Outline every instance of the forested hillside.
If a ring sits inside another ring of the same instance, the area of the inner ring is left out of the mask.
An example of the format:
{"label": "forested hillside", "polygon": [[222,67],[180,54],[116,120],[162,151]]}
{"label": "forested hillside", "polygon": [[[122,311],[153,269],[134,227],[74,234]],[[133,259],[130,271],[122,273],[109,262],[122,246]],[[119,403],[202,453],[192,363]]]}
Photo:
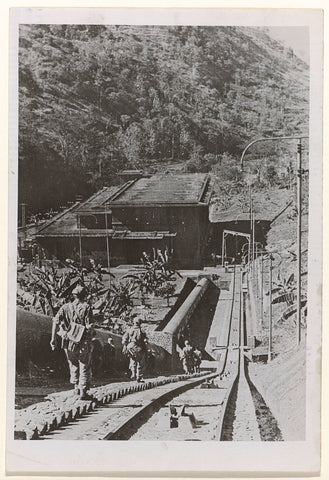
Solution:
{"label": "forested hillside", "polygon": [[[87,195],[102,186],[119,182],[117,172],[125,168],[141,168],[153,171],[174,163],[186,171],[212,171],[220,175],[222,166],[235,165],[243,148],[249,140],[262,135],[299,133],[308,131],[308,66],[288,49],[269,37],[265,30],[241,27],[168,27],[57,25],[26,25],[20,27],[19,60],[19,202],[27,202],[31,211],[41,211],[75,199],[76,194]],[[262,145],[262,154],[285,156],[284,146],[274,151],[272,145]]]}

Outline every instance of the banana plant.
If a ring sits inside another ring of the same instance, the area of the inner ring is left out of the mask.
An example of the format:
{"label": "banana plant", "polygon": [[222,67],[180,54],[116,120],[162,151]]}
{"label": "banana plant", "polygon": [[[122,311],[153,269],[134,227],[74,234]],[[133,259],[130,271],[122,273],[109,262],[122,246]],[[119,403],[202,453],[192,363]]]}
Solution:
{"label": "banana plant", "polygon": [[[177,275],[181,277],[181,275],[173,269],[170,263],[170,257],[168,249],[163,252],[159,249],[153,249],[152,256],[144,251],[141,258],[142,267],[133,270],[123,277],[133,280],[138,287],[142,294],[153,294],[156,296],[163,296],[164,293],[163,288],[167,284],[174,284]],[[170,288],[167,286],[167,291]],[[170,290],[175,290],[171,288]]]}
{"label": "banana plant", "polygon": [[120,280],[122,281],[112,282],[110,288],[106,288],[98,292],[99,298],[93,305],[93,309],[97,311],[100,314],[109,314],[114,317],[117,317],[121,315],[133,306],[134,296],[138,287],[132,280]]}
{"label": "banana plant", "polygon": [[[289,277],[282,280],[278,277],[277,281],[274,282],[274,287],[272,290],[272,294],[276,294],[272,300],[272,304],[285,303],[287,307],[282,313],[278,321],[280,323],[295,315],[297,312],[298,307],[296,301],[296,290],[295,277],[293,272]],[[305,321],[307,310],[307,298],[302,295],[300,305],[303,310],[304,314],[304,319]]]}
{"label": "banana plant", "polygon": [[[297,303],[293,303],[293,304],[288,306],[281,315],[278,321],[278,323],[282,322],[286,320],[296,314],[298,308]],[[307,298],[304,296],[302,296],[301,301],[301,308],[303,313],[304,313],[303,317],[304,319],[304,326],[306,322],[307,310]],[[297,322],[294,319],[295,323]]]}
{"label": "banana plant", "polygon": [[[47,268],[43,266],[34,268],[29,275],[28,279],[17,292],[17,304],[36,312],[54,316],[61,305],[70,298],[73,290],[78,284],[84,285],[87,289],[90,302],[92,303],[99,299],[104,289],[104,284],[102,280],[102,274],[109,273],[96,263],[91,258],[89,268],[82,267],[68,258],[64,263],[67,269],[61,272],[53,266]],[[111,277],[115,277],[110,272]],[[89,279],[85,276],[89,274]]]}
{"label": "banana plant", "polygon": [[49,315],[54,316],[57,311],[77,283],[77,279],[72,281],[71,274],[67,272],[60,272],[52,266],[47,269],[44,267],[36,267],[31,272],[23,288],[18,288],[17,293],[18,303],[38,313],[43,313]]}
{"label": "banana plant", "polygon": [[278,276],[278,279],[272,283],[274,283],[274,288],[272,288],[272,295],[276,294],[272,300],[272,304],[285,303],[289,306],[294,304],[296,295],[295,294],[296,287],[294,273],[292,273],[289,277],[282,280]]}

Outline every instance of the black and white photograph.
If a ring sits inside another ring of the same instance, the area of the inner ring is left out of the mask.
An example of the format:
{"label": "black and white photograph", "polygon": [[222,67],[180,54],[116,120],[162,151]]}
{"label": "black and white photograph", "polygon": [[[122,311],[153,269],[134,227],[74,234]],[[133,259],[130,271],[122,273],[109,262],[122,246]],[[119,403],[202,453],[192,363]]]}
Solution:
{"label": "black and white photograph", "polygon": [[[139,456],[145,441],[155,456],[143,465],[153,465],[160,446],[195,467],[199,453],[203,471],[221,471],[221,455],[225,472],[240,469],[226,451],[239,452],[245,446],[240,465],[245,470],[317,471],[319,459],[321,310],[321,193],[322,143],[321,11],[275,11],[272,20],[266,10],[245,14],[244,10],[173,13],[142,12],[134,17],[129,11],[80,10],[12,9],[10,150],[11,186],[9,337],[7,459],[13,471],[46,471],[90,471],[92,462],[83,458],[83,449],[91,440],[97,468],[118,471],[141,469],[138,460],[129,462],[127,455]],[[159,470],[180,470],[177,460],[160,460]],[[66,459],[68,441],[81,452],[77,462]],[[45,460],[44,452],[59,452],[66,461]],[[26,464],[19,453],[26,447],[32,456]],[[261,459],[265,441],[272,448]],[[248,468],[248,452],[257,459]],[[98,464],[97,454],[109,457]]]}

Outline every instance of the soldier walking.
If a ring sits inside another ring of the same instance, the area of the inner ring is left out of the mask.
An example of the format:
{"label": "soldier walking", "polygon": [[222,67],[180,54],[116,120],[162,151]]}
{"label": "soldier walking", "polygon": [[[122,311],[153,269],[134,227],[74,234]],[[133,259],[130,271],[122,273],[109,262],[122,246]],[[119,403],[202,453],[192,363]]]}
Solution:
{"label": "soldier walking", "polygon": [[91,306],[85,301],[87,294],[85,287],[79,285],[73,290],[74,300],[65,304],[60,308],[53,320],[52,335],[50,345],[53,351],[56,347],[56,333],[63,338],[61,347],[64,349],[68,363],[70,372],[70,381],[74,386],[74,390],[76,394],[80,394],[80,399],[89,399],[87,392],[91,384],[91,370],[92,348],[93,324]]}
{"label": "soldier walking", "polygon": [[200,371],[200,367],[202,359],[202,352],[196,347],[195,347],[193,352],[194,370],[195,373],[199,373]]}
{"label": "soldier walking", "polygon": [[133,325],[126,331],[122,338],[123,349],[123,353],[128,355],[130,360],[129,367],[131,371],[131,379],[135,379],[139,382],[143,382],[143,372],[145,365],[145,361],[147,349],[147,338],[145,334],[141,328],[141,319],[137,316],[133,321]]}
{"label": "soldier walking", "polygon": [[190,344],[188,340],[187,339],[184,343],[184,347],[182,351],[181,358],[182,359],[184,372],[187,374],[189,374],[193,373],[193,348]]}

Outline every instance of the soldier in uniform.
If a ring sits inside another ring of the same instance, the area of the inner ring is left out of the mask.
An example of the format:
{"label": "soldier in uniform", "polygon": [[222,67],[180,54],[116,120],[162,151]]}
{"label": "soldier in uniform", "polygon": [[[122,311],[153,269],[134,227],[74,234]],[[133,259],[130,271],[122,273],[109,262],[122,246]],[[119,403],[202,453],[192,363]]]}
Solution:
{"label": "soldier in uniform", "polygon": [[91,367],[93,326],[92,313],[90,305],[85,301],[87,293],[85,287],[78,285],[73,291],[74,301],[65,304],[60,308],[53,321],[52,335],[50,345],[53,351],[56,347],[56,333],[62,337],[62,346],[66,355],[70,371],[70,381],[74,386],[75,393],[80,395],[80,399],[88,399],[87,391],[90,387],[91,381]]}
{"label": "soldier in uniform", "polygon": [[184,343],[184,349],[183,347],[181,358],[182,358],[184,373],[189,374],[193,372],[193,348],[190,344],[188,340],[187,339]]}
{"label": "soldier in uniform", "polygon": [[147,349],[147,338],[145,334],[141,328],[141,321],[140,317],[135,317],[133,321],[133,325],[126,331],[122,338],[123,349],[123,353],[129,355],[130,362],[129,367],[131,371],[131,379],[135,379],[139,382],[143,382],[143,371],[145,366],[145,362]]}
{"label": "soldier in uniform", "polygon": [[194,367],[194,371],[195,373],[199,373],[200,371],[200,367],[202,359],[202,352],[196,347],[195,346],[193,353]]}

